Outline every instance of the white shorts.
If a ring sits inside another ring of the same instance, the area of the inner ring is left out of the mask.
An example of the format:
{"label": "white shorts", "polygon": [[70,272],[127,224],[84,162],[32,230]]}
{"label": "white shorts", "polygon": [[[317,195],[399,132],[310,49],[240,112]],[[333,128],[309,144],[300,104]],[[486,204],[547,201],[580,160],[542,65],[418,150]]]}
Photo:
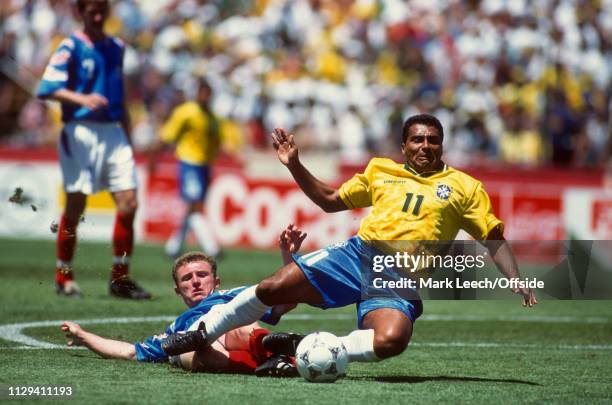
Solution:
{"label": "white shorts", "polygon": [[137,188],[137,179],[135,162],[132,149],[122,128],[118,123],[104,123],[88,121],[75,121],[66,124],[63,128],[58,148],[65,192],[70,193],[79,192],[88,195],[93,194],[101,190],[106,190],[113,192],[128,190]]}

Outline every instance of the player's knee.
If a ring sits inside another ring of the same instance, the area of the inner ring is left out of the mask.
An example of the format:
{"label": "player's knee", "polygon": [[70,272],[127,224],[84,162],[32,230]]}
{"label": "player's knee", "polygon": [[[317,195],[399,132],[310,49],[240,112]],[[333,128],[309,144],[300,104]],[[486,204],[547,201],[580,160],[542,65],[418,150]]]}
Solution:
{"label": "player's knee", "polygon": [[256,289],[256,295],[261,302],[269,306],[279,304],[278,299],[279,292],[281,291],[281,282],[271,277],[261,281],[258,285]]}
{"label": "player's knee", "polygon": [[132,198],[134,199],[127,199],[123,201],[121,201],[118,205],[118,211],[126,215],[131,215],[135,214],[138,208],[138,202],[136,198]]}
{"label": "player's knee", "polygon": [[377,356],[382,359],[400,355],[406,348],[410,340],[409,334],[404,333],[399,329],[389,329],[384,331],[375,333],[374,342],[374,350]]}
{"label": "player's knee", "polygon": [[67,219],[72,222],[78,222],[81,216],[84,212],[86,202],[84,198],[67,197],[67,200],[64,214]]}
{"label": "player's knee", "polygon": [[79,223],[83,214],[83,211],[72,211],[66,210],[64,214],[64,216],[68,224],[71,224],[77,227]]}
{"label": "player's knee", "polygon": [[138,207],[138,201],[135,197],[128,200],[126,205],[127,205],[126,209],[131,213],[135,213],[137,211]]}

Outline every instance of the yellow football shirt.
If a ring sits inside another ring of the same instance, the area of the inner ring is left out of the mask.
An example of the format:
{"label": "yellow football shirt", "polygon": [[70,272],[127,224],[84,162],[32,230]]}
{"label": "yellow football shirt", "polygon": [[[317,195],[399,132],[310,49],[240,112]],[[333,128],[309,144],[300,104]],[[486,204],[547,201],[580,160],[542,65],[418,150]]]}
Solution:
{"label": "yellow football shirt", "polygon": [[190,101],[179,105],[173,112],[168,120],[163,126],[161,130],[161,138],[163,142],[169,144],[173,143],[176,144],[175,154],[178,159],[187,163],[196,165],[207,164],[211,163],[216,156],[219,149],[220,141],[219,120],[215,117],[202,109],[197,102]]}
{"label": "yellow football shirt", "polygon": [[369,163],[364,172],[356,175],[341,186],[338,194],[349,209],[358,208],[373,207],[370,213],[362,220],[358,235],[364,240],[393,241],[405,240],[418,241],[449,241],[454,240],[459,230],[463,229],[477,240],[486,240],[490,231],[499,226],[503,232],[503,223],[493,214],[490,200],[481,183],[468,175],[445,165],[443,169],[437,172],[419,175],[408,166],[383,158],[374,158]]}

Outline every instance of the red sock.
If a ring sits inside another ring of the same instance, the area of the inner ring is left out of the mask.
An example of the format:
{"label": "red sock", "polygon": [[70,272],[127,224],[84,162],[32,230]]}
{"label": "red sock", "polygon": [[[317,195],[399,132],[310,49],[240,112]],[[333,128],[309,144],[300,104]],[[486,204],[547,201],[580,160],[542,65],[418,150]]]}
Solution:
{"label": "red sock", "polygon": [[73,258],[76,245],[76,238],[78,221],[71,221],[63,214],[60,223],[56,245],[56,257],[63,262],[70,263]]}
{"label": "red sock", "polygon": [[[113,234],[113,251],[114,261],[118,258],[130,257],[132,253],[134,241],[134,236],[133,225],[135,214],[134,212],[129,213],[117,212]],[[113,263],[112,269],[111,280],[116,280],[121,278],[127,276],[129,268],[128,260],[118,263]]]}
{"label": "red sock", "polygon": [[249,351],[239,350],[232,350],[228,352],[228,365],[226,371],[232,373],[243,373],[250,374],[254,371],[257,366],[257,363],[255,359]]}
{"label": "red sock", "polygon": [[258,365],[263,363],[264,361],[268,359],[271,353],[267,351],[264,347],[262,343],[263,338],[271,333],[268,329],[259,328],[252,331],[249,337],[249,351],[256,360]]}
{"label": "red sock", "polygon": [[61,285],[63,285],[66,281],[71,280],[73,280],[73,272],[71,271],[62,271],[64,270],[58,268],[56,271],[55,278],[56,284]]}
{"label": "red sock", "polygon": [[134,242],[134,234],[133,225],[135,214],[134,212],[129,213],[117,212],[113,234],[113,255],[116,257],[131,256]]}

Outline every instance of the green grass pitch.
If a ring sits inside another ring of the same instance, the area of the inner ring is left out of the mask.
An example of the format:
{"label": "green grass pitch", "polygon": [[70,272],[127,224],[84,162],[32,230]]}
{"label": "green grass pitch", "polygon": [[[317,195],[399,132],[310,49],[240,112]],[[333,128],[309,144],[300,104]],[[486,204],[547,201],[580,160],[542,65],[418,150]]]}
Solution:
{"label": "green grass pitch", "polygon": [[[214,404],[285,403],[467,403],[521,402],[542,403],[609,403],[612,399],[612,304],[608,301],[564,301],[542,300],[534,310],[523,309],[517,301],[431,301],[425,301],[425,315],[416,324],[411,346],[399,357],[373,364],[351,364],[346,378],[334,384],[310,384],[301,379],[278,380],[239,375],[190,374],[167,366],[103,359],[85,350],[25,348],[23,343],[0,339],[0,385],[5,393],[8,385],[70,385],[75,387],[74,403],[206,403]],[[174,294],[171,286],[170,265],[159,246],[146,245],[138,246],[133,259],[133,276],[144,286],[156,296],[151,302],[133,302],[109,298],[106,291],[111,250],[106,244],[79,243],[76,262],[77,278],[84,292],[83,300],[71,300],[57,297],[53,290],[54,243],[50,242],[1,239],[0,244],[0,325],[31,322],[131,317],[176,316],[183,310],[183,304]],[[220,265],[221,285],[228,288],[252,283],[273,272],[281,262],[279,256],[271,252],[229,250]],[[343,335],[355,328],[354,307],[327,311],[301,306],[293,313],[308,315],[284,320],[275,329],[302,332],[324,330]],[[108,337],[130,341],[163,331],[167,321],[144,321],[125,323],[108,322],[83,325],[88,329]],[[64,340],[58,326],[35,326],[21,329],[22,335],[47,343],[62,344]]]}

